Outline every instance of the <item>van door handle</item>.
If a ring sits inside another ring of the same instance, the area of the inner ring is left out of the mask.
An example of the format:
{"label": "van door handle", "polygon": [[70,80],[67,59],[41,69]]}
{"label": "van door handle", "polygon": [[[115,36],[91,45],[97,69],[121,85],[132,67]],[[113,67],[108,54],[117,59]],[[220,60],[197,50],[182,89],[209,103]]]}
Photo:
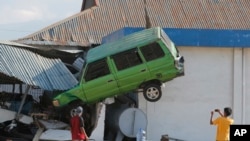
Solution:
{"label": "van door handle", "polygon": [[113,81],[112,79],[110,80],[106,81],[109,83]]}
{"label": "van door handle", "polygon": [[141,72],[145,72],[146,70],[147,69],[142,69]]}

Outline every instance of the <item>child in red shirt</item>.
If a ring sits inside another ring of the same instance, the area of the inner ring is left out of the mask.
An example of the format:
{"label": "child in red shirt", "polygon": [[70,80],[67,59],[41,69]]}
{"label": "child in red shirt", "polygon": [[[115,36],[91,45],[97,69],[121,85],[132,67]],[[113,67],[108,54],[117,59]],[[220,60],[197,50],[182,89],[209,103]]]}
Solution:
{"label": "child in red shirt", "polygon": [[83,110],[80,106],[76,108],[72,115],[72,118],[70,119],[71,131],[72,137],[72,141],[87,141],[88,139],[88,137],[85,131],[84,126],[84,121],[82,117]]}

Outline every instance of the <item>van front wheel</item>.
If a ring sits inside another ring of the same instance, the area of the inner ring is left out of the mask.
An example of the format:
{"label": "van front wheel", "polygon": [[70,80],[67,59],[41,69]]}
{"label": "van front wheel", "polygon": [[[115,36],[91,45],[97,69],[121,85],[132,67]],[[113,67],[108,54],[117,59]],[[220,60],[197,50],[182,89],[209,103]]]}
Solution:
{"label": "van front wheel", "polygon": [[145,99],[150,102],[155,102],[159,100],[161,98],[162,94],[161,87],[158,85],[154,84],[150,84],[146,86],[143,88],[143,94]]}

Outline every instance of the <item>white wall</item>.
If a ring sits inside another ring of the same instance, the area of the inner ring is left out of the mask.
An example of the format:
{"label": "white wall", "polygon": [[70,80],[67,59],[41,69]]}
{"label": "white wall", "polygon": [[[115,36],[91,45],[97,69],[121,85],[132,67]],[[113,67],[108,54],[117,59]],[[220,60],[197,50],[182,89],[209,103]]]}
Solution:
{"label": "white wall", "polygon": [[250,91],[250,87],[247,87],[250,79],[250,58],[250,49],[199,47],[179,47],[180,53],[185,57],[185,75],[166,83],[166,87],[163,90],[163,95],[159,102],[154,103],[146,102],[141,94],[140,97],[139,106],[147,115],[148,121],[147,136],[149,140],[158,141],[160,140],[162,135],[167,134],[171,137],[177,138],[189,141],[210,141],[215,139],[216,127],[209,124],[210,112],[216,108],[220,108],[222,111],[225,106],[229,106],[233,108],[233,113],[232,117],[235,119],[235,123],[241,124],[242,123],[250,123],[250,110],[247,106],[250,98],[248,94]]}
{"label": "white wall", "polygon": [[245,116],[245,120],[244,124],[250,124],[250,108],[246,108],[250,106],[250,101],[249,103],[250,99],[250,49],[244,49],[245,66],[244,69],[245,67],[245,88],[244,86],[245,90],[245,95],[244,100],[245,98],[244,103],[245,103],[244,108]]}
{"label": "white wall", "polygon": [[94,130],[89,138],[90,139],[94,140],[95,141],[103,141],[104,133],[104,126],[106,107],[107,106],[103,105],[101,111],[100,117],[99,117],[97,126]]}
{"label": "white wall", "polygon": [[[147,102],[141,93],[139,96],[139,108],[143,110],[147,115],[148,120],[147,133],[147,140],[160,141],[162,135],[168,134],[170,137],[182,139],[186,141],[211,141],[215,139],[216,127],[209,124],[210,112],[216,108],[220,108],[222,111],[225,106],[231,106],[233,110],[233,117],[236,124],[250,124],[250,108],[246,108],[250,105],[249,101],[250,101],[250,49],[232,48],[193,47],[179,47],[180,53],[185,57],[185,75],[166,83],[163,89],[163,97],[156,103]],[[96,139],[98,141],[102,139],[102,136],[98,137],[96,135],[103,135],[103,116],[101,116],[97,129],[93,134],[92,138]],[[213,118],[217,117],[216,113]]]}

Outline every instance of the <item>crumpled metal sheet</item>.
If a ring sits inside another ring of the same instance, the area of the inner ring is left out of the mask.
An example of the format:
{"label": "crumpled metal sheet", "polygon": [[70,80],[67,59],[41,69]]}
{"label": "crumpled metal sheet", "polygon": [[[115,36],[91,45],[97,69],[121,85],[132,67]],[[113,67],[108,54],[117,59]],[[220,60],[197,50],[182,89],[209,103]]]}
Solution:
{"label": "crumpled metal sheet", "polygon": [[35,86],[45,90],[66,90],[71,88],[78,84],[77,80],[60,59],[51,59],[43,57],[37,54],[22,48],[15,47],[10,44],[6,44],[0,43],[0,84],[20,83],[24,83],[31,86]]}

